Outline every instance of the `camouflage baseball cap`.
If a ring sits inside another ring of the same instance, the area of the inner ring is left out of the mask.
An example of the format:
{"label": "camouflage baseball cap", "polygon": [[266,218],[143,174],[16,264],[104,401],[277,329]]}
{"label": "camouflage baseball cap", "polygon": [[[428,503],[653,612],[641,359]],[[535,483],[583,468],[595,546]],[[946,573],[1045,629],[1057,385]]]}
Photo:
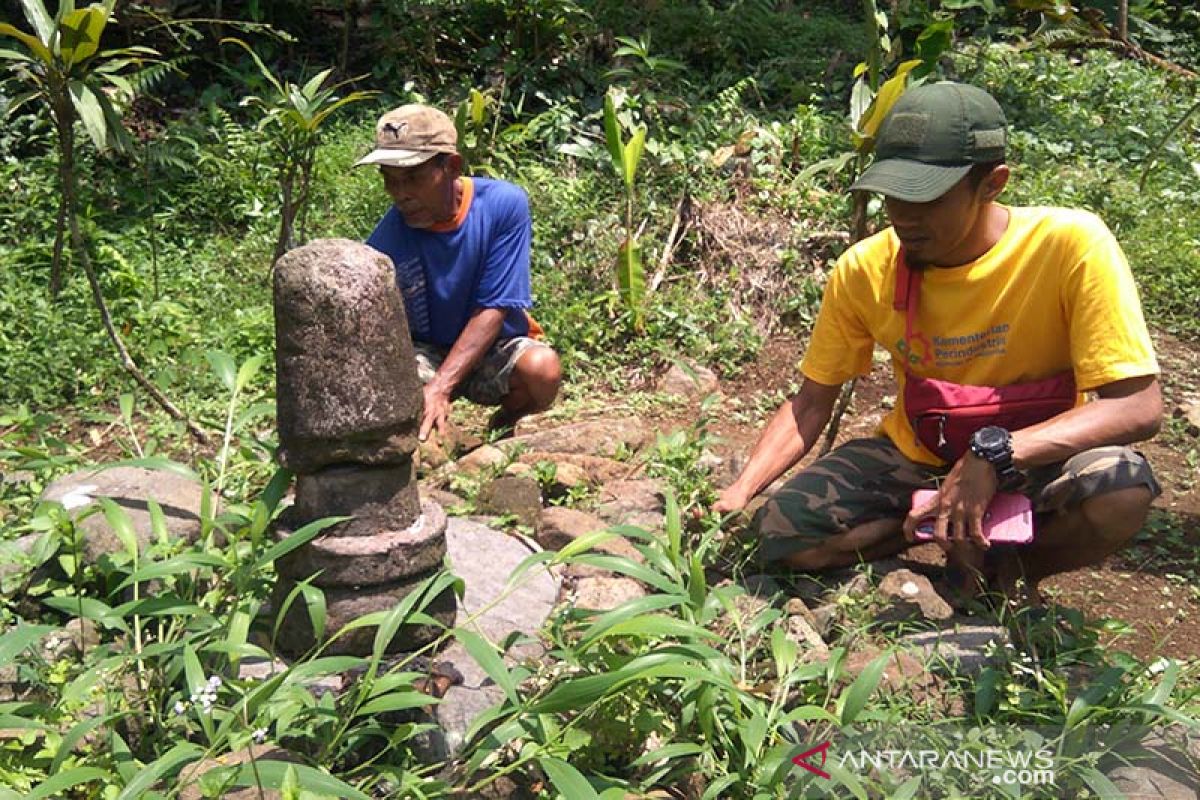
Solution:
{"label": "camouflage baseball cap", "polygon": [[905,201],[920,203],[937,199],[964,177],[975,164],[1002,161],[1005,156],[1007,122],[1001,108],[990,94],[974,86],[949,81],[909,88],[897,101],[880,127],[875,147],[875,160],[850,189],[876,192]]}
{"label": "camouflage baseball cap", "polygon": [[439,153],[456,153],[457,132],[453,122],[446,114],[434,108],[418,104],[408,104],[388,112],[381,117],[376,125],[375,149],[357,162],[354,166],[371,165],[410,167],[423,163]]}

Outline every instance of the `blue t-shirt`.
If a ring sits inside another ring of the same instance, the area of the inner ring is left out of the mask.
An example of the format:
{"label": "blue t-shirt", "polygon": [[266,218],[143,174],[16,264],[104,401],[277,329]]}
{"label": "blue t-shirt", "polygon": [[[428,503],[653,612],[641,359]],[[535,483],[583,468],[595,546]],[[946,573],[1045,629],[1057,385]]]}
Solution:
{"label": "blue t-shirt", "polygon": [[499,338],[528,335],[529,324],[525,309],[531,308],[530,251],[532,228],[527,196],[519,186],[503,181],[481,178],[464,178],[465,217],[452,229],[423,230],[409,227],[395,206],[387,212],[368,239],[367,244],[390,257],[396,269],[397,282],[403,295],[412,339],[446,347],[452,346],[477,308],[508,309]]}

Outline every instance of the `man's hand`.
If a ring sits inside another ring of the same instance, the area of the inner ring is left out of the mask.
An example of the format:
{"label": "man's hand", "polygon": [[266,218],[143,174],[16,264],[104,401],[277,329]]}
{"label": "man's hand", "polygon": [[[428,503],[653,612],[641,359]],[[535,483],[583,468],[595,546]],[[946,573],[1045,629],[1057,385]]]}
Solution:
{"label": "man's hand", "polygon": [[722,515],[740,511],[749,503],[751,496],[734,484],[722,491],[712,506],[713,511]]}
{"label": "man's hand", "polygon": [[431,383],[424,385],[424,409],[419,432],[419,440],[425,442],[431,432],[435,432],[440,439],[445,432],[451,405],[451,395]]}
{"label": "man's hand", "polygon": [[948,552],[951,548],[969,543],[985,550],[991,546],[983,532],[982,524],[985,512],[996,491],[998,483],[994,468],[986,461],[968,452],[954,465],[937,494],[930,502],[919,508],[913,508],[904,521],[904,534],[909,541],[915,540],[915,531],[920,521],[931,516],[936,517],[932,539]]}

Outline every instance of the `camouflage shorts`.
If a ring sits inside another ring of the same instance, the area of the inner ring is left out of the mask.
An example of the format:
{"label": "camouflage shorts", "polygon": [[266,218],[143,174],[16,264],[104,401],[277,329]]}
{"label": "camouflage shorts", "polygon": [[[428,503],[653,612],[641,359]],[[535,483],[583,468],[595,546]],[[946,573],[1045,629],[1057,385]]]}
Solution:
{"label": "camouflage shorts", "polygon": [[[809,465],[785,483],[757,513],[752,526],[761,539],[760,560],[771,561],[819,543],[824,539],[871,521],[888,518],[902,519],[909,511],[911,494],[918,489],[935,489],[950,468],[928,466],[908,460],[887,437],[851,440]],[[1059,464],[1032,469],[1022,492],[1030,498],[1039,517],[1074,507],[1088,497],[1135,486],[1147,486],[1155,497],[1162,492],[1145,458],[1130,447],[1114,446],[1086,450]]]}
{"label": "camouflage shorts", "polygon": [[[519,358],[530,348],[548,346],[539,341],[526,336],[499,340],[486,352],[481,361],[454,393],[454,397],[465,397],[475,403],[483,405],[499,405],[509,391],[511,374]],[[419,378],[424,383],[429,383],[451,349],[423,342],[414,342],[414,347]]]}

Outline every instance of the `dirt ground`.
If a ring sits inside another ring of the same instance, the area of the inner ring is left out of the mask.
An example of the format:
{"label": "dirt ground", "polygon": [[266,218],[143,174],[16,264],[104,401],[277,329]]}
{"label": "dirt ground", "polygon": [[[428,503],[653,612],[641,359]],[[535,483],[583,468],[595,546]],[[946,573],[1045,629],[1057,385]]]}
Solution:
{"label": "dirt ground", "polygon": [[[1200,386],[1200,347],[1164,334],[1154,334],[1163,375],[1166,422],[1157,438],[1138,446],[1150,461],[1163,488],[1146,525],[1132,546],[1095,567],[1052,577],[1041,585],[1048,600],[1083,611],[1090,619],[1116,618],[1130,626],[1125,632],[1111,633],[1113,645],[1144,658],[1157,655],[1191,659],[1200,657],[1200,439],[1180,421],[1171,419],[1186,394],[1194,394]],[[764,398],[758,406],[775,408],[783,397],[795,389],[803,343],[795,337],[781,336],[769,341],[753,364],[734,380],[721,383],[726,398]],[[895,395],[890,366],[878,359],[870,375],[858,383],[854,400],[842,425],[838,440],[869,434],[891,405]],[[734,451],[748,452],[757,435],[759,426],[739,423],[729,414],[713,427]]]}

